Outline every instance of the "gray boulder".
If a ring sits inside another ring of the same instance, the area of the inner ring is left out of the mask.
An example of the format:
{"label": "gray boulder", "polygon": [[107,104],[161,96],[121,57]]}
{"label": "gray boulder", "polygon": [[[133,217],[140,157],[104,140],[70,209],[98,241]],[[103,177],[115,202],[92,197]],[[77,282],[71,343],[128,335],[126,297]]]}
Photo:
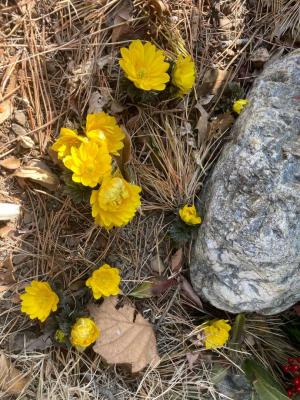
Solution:
{"label": "gray boulder", "polygon": [[225,147],[200,197],[203,202],[203,223],[200,228],[195,245],[193,261],[191,267],[191,281],[196,291],[216,307],[234,313],[255,311],[265,314],[276,314],[288,308],[300,299],[300,49],[284,57],[269,64],[255,82],[249,97],[250,103],[238,119],[232,130],[232,139]]}

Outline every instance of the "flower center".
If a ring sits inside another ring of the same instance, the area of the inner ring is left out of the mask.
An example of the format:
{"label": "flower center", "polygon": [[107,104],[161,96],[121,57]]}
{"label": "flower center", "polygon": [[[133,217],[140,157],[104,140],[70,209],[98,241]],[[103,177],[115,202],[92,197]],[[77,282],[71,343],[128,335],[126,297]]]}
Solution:
{"label": "flower center", "polygon": [[138,78],[140,79],[144,79],[146,75],[146,70],[144,68],[140,68],[137,73]]}
{"label": "flower center", "polygon": [[118,206],[122,203],[124,199],[128,198],[129,196],[128,190],[126,188],[125,184],[122,179],[118,178],[114,178],[112,183],[105,193],[104,196],[105,203],[114,206]]}

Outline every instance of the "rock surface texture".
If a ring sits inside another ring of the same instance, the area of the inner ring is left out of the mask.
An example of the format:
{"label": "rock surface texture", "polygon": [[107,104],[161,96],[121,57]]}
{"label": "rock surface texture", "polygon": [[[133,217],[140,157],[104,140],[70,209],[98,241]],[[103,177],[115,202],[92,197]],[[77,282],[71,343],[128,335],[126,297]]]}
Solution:
{"label": "rock surface texture", "polygon": [[300,49],[278,60],[271,62],[255,82],[249,97],[250,103],[238,119],[232,131],[232,140],[226,145],[220,158],[201,195],[204,221],[199,230],[191,270],[191,280],[197,292],[216,307],[235,313],[246,311],[254,311],[266,314],[276,314],[288,308],[300,299]]}

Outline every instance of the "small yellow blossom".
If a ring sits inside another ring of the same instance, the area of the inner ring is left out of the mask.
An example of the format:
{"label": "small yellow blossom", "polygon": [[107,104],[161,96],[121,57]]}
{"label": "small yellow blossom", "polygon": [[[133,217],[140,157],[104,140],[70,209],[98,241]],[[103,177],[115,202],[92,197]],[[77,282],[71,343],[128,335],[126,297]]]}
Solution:
{"label": "small yellow blossom", "polygon": [[57,310],[57,306],[59,302],[59,298],[55,292],[50,287],[49,283],[37,281],[33,280],[30,285],[25,288],[25,293],[20,296],[22,301],[21,306],[21,311],[27,314],[31,319],[38,318],[42,323],[47,319],[51,312],[55,312]]}
{"label": "small yellow blossom", "polygon": [[93,320],[89,318],[85,317],[80,317],[75,323],[72,327],[71,332],[70,340],[72,345],[80,351],[82,351],[96,341],[100,333],[98,328]]}
{"label": "small yellow blossom", "polygon": [[109,153],[115,155],[119,155],[119,151],[124,147],[123,140],[125,135],[121,128],[117,125],[117,121],[114,117],[109,115],[104,112],[99,112],[101,113],[89,114],[87,115],[86,128],[86,133],[88,138],[93,141],[93,140],[101,143],[105,142]]}
{"label": "small yellow blossom", "polygon": [[70,155],[72,146],[73,147],[79,147],[79,146],[82,142],[87,141],[87,138],[86,138],[82,136],[78,135],[76,131],[68,128],[61,128],[60,133],[60,134],[51,148],[56,152],[58,153],[58,159],[62,159],[67,156]]}
{"label": "small yellow blossom", "polygon": [[237,113],[238,114],[240,114],[248,104],[250,102],[246,99],[240,99],[236,101],[235,101],[233,105],[233,111]]}
{"label": "small yellow blossom", "polygon": [[227,341],[228,341],[229,335],[230,329],[231,331],[231,326],[229,325],[227,320],[220,319],[220,320],[213,321],[204,326],[203,331],[205,338],[204,337],[205,348],[208,349],[213,349],[218,348],[224,346]]}
{"label": "small yellow blossom", "polygon": [[113,295],[113,296],[117,295],[121,292],[119,286],[121,280],[120,273],[119,269],[111,267],[108,264],[104,264],[98,269],[93,272],[91,277],[86,281],[86,286],[92,289],[94,299],[98,299],[102,297],[107,297]]}
{"label": "small yellow blossom", "polygon": [[95,222],[106,229],[110,229],[113,227],[120,227],[126,225],[134,216],[138,208],[141,204],[140,195],[141,189],[139,186],[131,184],[119,176],[106,176],[103,180],[101,187],[97,190],[93,190],[90,200],[92,208],[92,215],[95,219]]}
{"label": "small yellow blossom", "polygon": [[65,339],[65,335],[64,333],[61,329],[57,329],[54,336],[55,340],[60,343],[64,343],[66,338]]}
{"label": "small yellow blossom", "polygon": [[121,67],[124,71],[128,79],[133,82],[137,88],[148,91],[151,90],[156,90],[161,91],[165,89],[166,83],[170,80],[170,76],[167,73],[170,64],[164,61],[165,57],[163,50],[158,50],[154,45],[149,42],[143,43],[139,40],[133,40],[129,46],[129,48],[121,48],[121,52],[122,58],[118,61]]}
{"label": "small yellow blossom", "polygon": [[201,223],[201,218],[198,214],[195,205],[184,205],[179,211],[179,215],[180,217],[186,224],[191,225],[196,225]]}
{"label": "small yellow blossom", "polygon": [[172,73],[172,83],[180,89],[179,94],[182,95],[187,94],[193,87],[195,83],[195,65],[190,56],[184,58],[181,54],[177,60]]}
{"label": "small yellow blossom", "polygon": [[64,165],[73,172],[72,179],[74,182],[81,183],[86,186],[94,187],[101,182],[105,174],[109,174],[111,171],[111,157],[108,153],[107,148],[105,144],[100,145],[94,142],[89,142],[85,143],[82,143],[78,149],[74,147],[71,148],[71,154],[63,159]]}

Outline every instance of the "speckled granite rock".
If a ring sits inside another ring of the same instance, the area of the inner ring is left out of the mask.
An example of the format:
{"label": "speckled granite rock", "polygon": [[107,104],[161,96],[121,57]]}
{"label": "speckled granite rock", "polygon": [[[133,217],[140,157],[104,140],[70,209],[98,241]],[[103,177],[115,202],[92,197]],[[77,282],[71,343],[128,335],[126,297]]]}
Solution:
{"label": "speckled granite rock", "polygon": [[240,374],[232,372],[234,371],[229,371],[221,382],[216,385],[216,388],[220,394],[220,398],[226,399],[237,400],[251,400],[252,396],[252,387],[248,382],[245,375]]}
{"label": "speckled granite rock", "polygon": [[226,145],[218,162],[201,195],[204,205],[203,214],[204,220],[196,240],[194,258],[191,267],[191,280],[197,292],[216,307],[235,313],[246,311],[254,311],[266,314],[276,314],[288,308],[300,299],[300,49],[268,65],[255,83],[249,97],[250,103],[238,119],[232,131],[232,140]]}

